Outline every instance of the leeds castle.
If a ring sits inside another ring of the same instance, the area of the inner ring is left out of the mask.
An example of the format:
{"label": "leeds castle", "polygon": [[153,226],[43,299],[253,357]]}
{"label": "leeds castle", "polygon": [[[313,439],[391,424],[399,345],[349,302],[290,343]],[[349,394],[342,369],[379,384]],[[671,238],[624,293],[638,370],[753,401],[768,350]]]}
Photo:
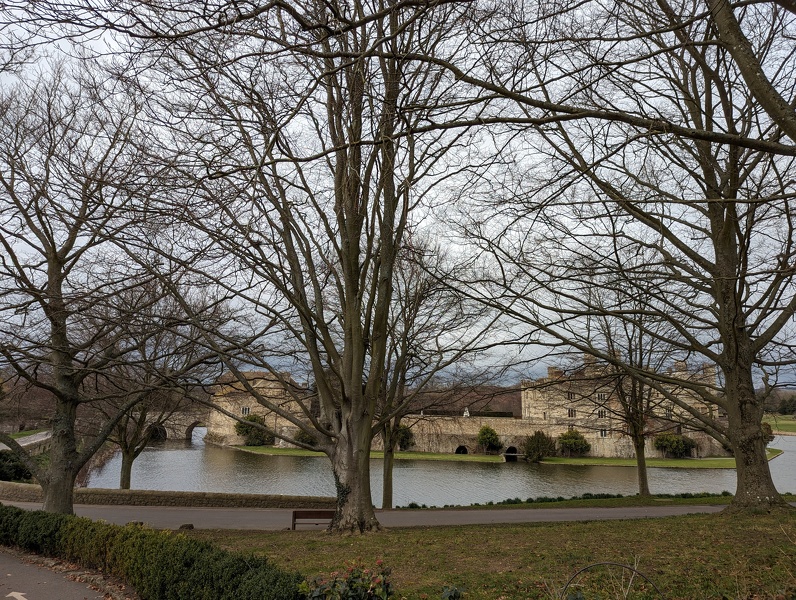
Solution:
{"label": "leeds castle", "polygon": [[[402,418],[402,423],[411,427],[414,438],[413,451],[444,453],[474,453],[478,451],[476,438],[482,426],[487,425],[498,433],[508,460],[520,452],[525,438],[540,430],[554,438],[569,430],[578,430],[591,445],[590,456],[634,458],[633,446],[623,414],[627,383],[610,372],[610,367],[587,356],[579,367],[568,371],[555,367],[548,367],[547,376],[532,380],[523,380],[518,388],[481,387],[463,392],[450,393],[448,399],[440,400],[444,394],[438,391],[433,404],[418,407]],[[317,411],[317,407],[300,405],[295,399],[299,388],[287,374],[248,372],[246,386],[230,376],[218,382],[212,401],[226,412],[212,411],[207,424],[207,442],[225,445],[241,445],[245,442],[235,431],[236,420],[224,413],[241,416],[260,415],[268,427],[278,434],[275,445],[283,447],[292,446],[278,437],[294,438],[299,430],[293,423],[258,403],[248,387],[295,418],[303,420],[306,410]],[[704,403],[687,385],[692,382],[716,384],[716,366],[706,365],[690,370],[685,363],[677,362],[667,372],[668,387],[665,391],[645,389],[645,435],[651,438],[658,433],[673,432],[686,434],[696,442],[693,457],[724,456],[729,454],[717,441],[699,429],[693,416],[697,413],[721,420],[727,418],[713,405]],[[649,439],[645,454],[649,457],[661,456]],[[377,435],[373,448],[380,448],[381,442]]]}

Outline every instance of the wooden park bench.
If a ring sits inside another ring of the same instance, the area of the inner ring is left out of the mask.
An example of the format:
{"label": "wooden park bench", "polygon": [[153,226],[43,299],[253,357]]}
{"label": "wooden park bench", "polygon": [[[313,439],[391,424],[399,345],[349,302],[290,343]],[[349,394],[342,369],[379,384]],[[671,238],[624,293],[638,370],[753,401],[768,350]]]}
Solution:
{"label": "wooden park bench", "polygon": [[335,514],[335,510],[331,509],[298,509],[292,511],[291,530],[296,530],[297,525],[326,525],[330,523]]}

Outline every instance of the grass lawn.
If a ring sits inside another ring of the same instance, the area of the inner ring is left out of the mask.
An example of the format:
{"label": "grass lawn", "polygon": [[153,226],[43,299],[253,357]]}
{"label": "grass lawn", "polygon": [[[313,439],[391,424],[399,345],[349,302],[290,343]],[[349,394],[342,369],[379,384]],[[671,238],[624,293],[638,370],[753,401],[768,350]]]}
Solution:
{"label": "grass lawn", "polygon": [[774,433],[779,433],[777,432],[785,433],[796,434],[796,418],[792,415],[767,414],[764,418],[764,421],[770,424]]}
{"label": "grass lawn", "polygon": [[[731,457],[717,457],[696,459],[691,458],[681,459],[662,459],[648,458],[646,462],[648,467],[679,468],[735,469],[735,459]],[[636,459],[604,458],[597,458],[587,457],[571,458],[553,457],[543,459],[542,463],[549,464],[605,465],[610,466],[636,466]],[[782,450],[768,448],[767,453],[769,460],[782,454]]]}
{"label": "grass lawn", "polygon": [[[464,600],[554,599],[574,572],[601,561],[633,565],[653,582],[668,600],[701,598],[738,599],[796,597],[796,510],[788,514],[747,516],[727,515],[697,515],[647,520],[419,528],[400,528],[359,536],[344,537],[318,532],[191,531],[188,535],[212,541],[228,549],[249,550],[268,556],[274,563],[311,577],[344,570],[347,563],[357,561],[372,569],[379,558],[391,569],[398,599],[439,599],[443,586],[455,586],[465,591]],[[618,588],[629,581],[616,568],[594,567],[581,579],[585,598],[658,598],[653,593],[623,596]],[[631,589],[650,591],[650,586],[639,586],[638,578]]]}
{"label": "grass lawn", "polygon": [[34,430],[30,430],[22,431],[10,434],[11,439],[17,439],[25,437],[46,431],[46,429],[38,429]]}
{"label": "grass lawn", "polygon": [[[444,461],[481,462],[489,462],[500,463],[504,461],[501,455],[490,455],[470,454],[466,455],[417,452],[410,452],[399,452],[395,454],[396,460],[404,460],[408,459],[421,460]],[[251,452],[268,455],[325,457],[324,453],[310,451],[297,448],[276,448],[272,446],[243,446],[238,449]],[[383,459],[383,452],[379,451],[371,451],[371,457],[375,459]]]}
{"label": "grass lawn", "polygon": [[[735,468],[734,458],[706,458],[704,459],[648,459],[646,464],[650,467],[679,468],[716,468],[731,469]],[[476,462],[484,462],[499,463],[504,461],[500,455],[460,454],[447,454],[416,452],[399,452],[395,454],[396,460],[414,459],[419,460]],[[572,458],[555,457],[545,458],[542,462],[549,464],[589,465],[623,466],[636,467],[635,459],[603,458],[582,457]],[[272,446],[244,446],[237,449],[255,453],[269,455],[326,457],[321,453],[295,448],[276,448]],[[768,449],[769,460],[782,453],[782,450]],[[372,451],[370,456],[375,459],[383,459],[383,452]]]}

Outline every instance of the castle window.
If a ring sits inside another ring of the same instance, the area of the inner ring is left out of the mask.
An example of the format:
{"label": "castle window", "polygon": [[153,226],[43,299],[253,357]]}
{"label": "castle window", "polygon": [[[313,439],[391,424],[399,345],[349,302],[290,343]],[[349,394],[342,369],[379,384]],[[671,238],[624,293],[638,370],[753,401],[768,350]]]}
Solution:
{"label": "castle window", "polygon": [[241,414],[244,416],[248,416],[250,413],[250,407],[246,406],[242,406],[244,407],[241,407]]}
{"label": "castle window", "polygon": [[571,401],[575,399],[575,393],[573,392],[568,392],[567,395],[567,399]]}
{"label": "castle window", "polygon": [[673,417],[673,413],[671,408],[667,407],[665,410],[665,416],[667,419],[671,419]]}
{"label": "castle window", "polygon": [[605,409],[599,409],[597,414],[598,418],[606,418],[607,416],[607,410]]}
{"label": "castle window", "polygon": [[603,392],[599,393],[597,393],[597,401],[601,403],[602,403],[606,402],[608,398],[608,394]]}
{"label": "castle window", "polygon": [[547,413],[545,412],[543,412],[543,420],[546,420],[547,418]]}
{"label": "castle window", "polygon": [[576,409],[571,408],[569,409],[568,410],[568,417],[571,418],[575,418],[576,416]]}
{"label": "castle window", "polygon": [[608,436],[608,430],[606,429],[601,429],[600,432],[600,437],[603,438],[609,437]]}

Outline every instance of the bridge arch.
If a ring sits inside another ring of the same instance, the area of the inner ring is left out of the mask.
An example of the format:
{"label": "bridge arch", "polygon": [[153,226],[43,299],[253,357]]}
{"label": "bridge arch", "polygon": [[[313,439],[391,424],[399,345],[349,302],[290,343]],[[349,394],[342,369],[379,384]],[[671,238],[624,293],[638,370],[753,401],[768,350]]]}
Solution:
{"label": "bridge arch", "polygon": [[505,462],[516,462],[518,457],[518,449],[514,446],[508,446],[505,451],[504,458]]}
{"label": "bridge arch", "polygon": [[168,433],[166,428],[162,424],[158,423],[154,423],[147,426],[150,433],[150,442],[165,441],[168,437]]}
{"label": "bridge arch", "polygon": [[192,440],[193,432],[196,427],[206,427],[205,422],[197,420],[189,425],[186,430],[185,434],[185,438],[188,442]]}
{"label": "bridge arch", "polygon": [[469,452],[466,446],[462,445],[461,445],[456,448],[455,453],[456,454],[468,454]]}

